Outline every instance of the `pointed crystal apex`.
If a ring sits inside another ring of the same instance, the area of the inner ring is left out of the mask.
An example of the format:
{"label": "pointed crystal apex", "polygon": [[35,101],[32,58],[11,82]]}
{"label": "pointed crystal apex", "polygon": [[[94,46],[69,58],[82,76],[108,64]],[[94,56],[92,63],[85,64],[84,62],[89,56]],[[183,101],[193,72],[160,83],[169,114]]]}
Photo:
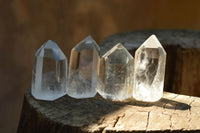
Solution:
{"label": "pointed crystal apex", "polygon": [[163,47],[156,36],[155,35],[151,35],[141,46],[143,46],[147,48],[162,48],[164,53],[166,54],[165,49],[164,51]]}
{"label": "pointed crystal apex", "polygon": [[56,43],[50,40],[47,41],[47,42],[42,45],[36,53],[35,56],[45,57],[52,58],[57,61],[62,60],[66,58],[64,54],[61,50]]}
{"label": "pointed crystal apex", "polygon": [[133,70],[134,64],[134,59],[129,53],[123,45],[119,43],[119,44],[116,45],[106,53],[102,56],[100,63],[99,76],[98,89],[98,93],[103,97],[106,99],[117,100],[122,100],[130,98],[132,96],[133,82],[134,68]]}
{"label": "pointed crystal apex", "polygon": [[53,41],[52,40],[48,40],[44,45],[45,48],[54,48],[59,49],[58,45]]}
{"label": "pointed crystal apex", "polygon": [[116,44],[113,48],[113,49],[118,48],[125,49],[126,51],[126,48],[120,43]]}
{"label": "pointed crystal apex", "polygon": [[76,51],[80,51],[84,49],[96,49],[99,53],[100,51],[100,49],[98,45],[94,39],[90,36],[87,37],[76,45],[74,48]]}
{"label": "pointed crystal apex", "polygon": [[100,48],[92,38],[93,37],[89,36],[86,38],[78,44],[72,49],[70,59],[69,72],[68,85],[67,94],[72,97],[75,98],[87,98],[95,96],[97,91],[96,92],[97,84],[97,72],[99,60],[99,56]]}
{"label": "pointed crystal apex", "polygon": [[67,60],[64,54],[60,49],[55,42],[51,41],[47,41],[44,45],[42,45],[35,55],[35,60],[33,70],[31,91],[33,96],[37,99],[42,100],[52,101],[56,99],[61,97],[66,94],[67,80]]}
{"label": "pointed crystal apex", "polygon": [[[128,59],[133,59],[132,55],[128,52],[126,48],[120,43],[119,43],[117,44],[102,56],[102,57],[106,58],[110,57],[108,58],[114,58],[110,61],[113,61],[115,57],[116,58],[120,58],[118,57],[119,55],[123,56],[125,56],[121,58]],[[128,60],[124,60],[122,61],[126,61]]]}
{"label": "pointed crystal apex", "polygon": [[155,48],[162,47],[162,46],[159,41],[155,35],[151,35],[142,45],[142,46],[150,48]]}
{"label": "pointed crystal apex", "polygon": [[135,55],[135,61],[134,70],[135,68],[134,75],[134,81],[133,96],[136,100],[143,101],[152,102],[157,101],[161,98],[163,94],[164,80],[165,71],[166,57],[166,53],[164,49],[158,40],[155,35],[153,35],[150,37],[136,50]]}

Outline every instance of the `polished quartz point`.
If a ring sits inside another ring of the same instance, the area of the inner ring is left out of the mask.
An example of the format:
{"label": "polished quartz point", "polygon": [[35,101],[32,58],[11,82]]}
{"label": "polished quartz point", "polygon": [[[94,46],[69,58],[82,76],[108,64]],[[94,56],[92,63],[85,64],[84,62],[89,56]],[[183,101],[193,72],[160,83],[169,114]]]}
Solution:
{"label": "polished quartz point", "polygon": [[158,101],[162,96],[163,94],[164,78],[165,74],[166,54],[165,50],[164,49],[158,40],[155,35],[152,35],[138,48],[135,54],[135,65],[134,69],[135,69],[134,77],[134,81],[133,96],[136,100],[150,102]]}
{"label": "polished quartz point", "polygon": [[69,69],[69,73],[67,94],[72,97],[75,98],[88,98],[93,97],[96,95],[97,91],[96,92],[97,86],[97,73],[100,48],[99,47],[96,43],[91,36],[89,36],[86,38],[74,47],[71,52]]}
{"label": "polished quartz point", "polygon": [[134,59],[129,53],[123,46],[123,45],[119,43],[119,44],[116,45],[106,53],[103,55],[100,61],[99,80],[98,88],[98,92],[103,98],[113,100],[123,100],[132,97],[133,84],[134,66]]}
{"label": "polished quartz point", "polygon": [[40,47],[40,48],[35,54],[35,59],[33,68],[32,81],[31,93],[36,99],[43,100],[52,101],[56,99],[61,97],[66,94],[67,84],[67,60],[65,56],[61,50],[57,45],[56,43],[50,40]]}

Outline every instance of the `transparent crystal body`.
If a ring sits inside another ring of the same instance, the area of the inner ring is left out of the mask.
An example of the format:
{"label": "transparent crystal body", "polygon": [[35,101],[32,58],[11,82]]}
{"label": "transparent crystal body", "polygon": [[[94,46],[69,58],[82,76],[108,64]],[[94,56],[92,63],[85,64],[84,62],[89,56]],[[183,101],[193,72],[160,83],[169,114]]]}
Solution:
{"label": "transparent crystal body", "polygon": [[123,46],[123,45],[119,43],[120,44],[115,45],[113,48],[103,55],[100,61],[99,79],[98,86],[98,92],[102,97],[106,99],[117,100],[123,100],[132,97],[133,84],[134,66],[134,59],[129,53]]}
{"label": "transparent crystal body", "polygon": [[97,86],[97,73],[100,48],[99,47],[96,43],[91,36],[89,36],[86,38],[78,44],[72,49],[70,59],[68,85],[67,94],[72,97],[75,98],[79,99],[80,98],[88,98],[93,97],[96,95],[97,91],[96,92]]}
{"label": "transparent crystal body", "polygon": [[56,43],[50,40],[40,47],[40,48],[35,54],[35,59],[33,68],[32,79],[32,83],[31,92],[34,97],[39,100],[43,100],[52,101],[61,97],[66,94],[67,84],[67,60],[65,56],[61,50],[57,45]]}
{"label": "transparent crystal body", "polygon": [[134,69],[135,69],[134,77],[134,81],[133,96],[136,100],[149,102],[153,102],[157,101],[162,97],[163,93],[164,81],[165,71],[166,57],[166,53],[164,49],[158,40],[155,35],[151,35],[136,51],[135,56],[135,65]]}

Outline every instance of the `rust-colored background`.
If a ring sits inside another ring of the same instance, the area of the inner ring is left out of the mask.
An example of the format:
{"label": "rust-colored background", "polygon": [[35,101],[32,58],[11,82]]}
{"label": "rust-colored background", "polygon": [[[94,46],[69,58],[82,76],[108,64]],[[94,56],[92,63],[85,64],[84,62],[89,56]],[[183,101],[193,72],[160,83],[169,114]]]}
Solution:
{"label": "rust-colored background", "polygon": [[114,33],[134,30],[145,29],[200,29],[200,0],[116,0],[0,0],[0,58],[1,62],[0,77],[0,83],[1,87],[0,92],[0,133],[12,133],[16,131],[22,104],[23,94],[26,88],[30,87],[31,81],[31,76],[34,54],[39,47],[46,41],[50,39],[57,43],[69,59],[71,48],[88,35],[92,35],[97,42],[101,42],[104,37]]}

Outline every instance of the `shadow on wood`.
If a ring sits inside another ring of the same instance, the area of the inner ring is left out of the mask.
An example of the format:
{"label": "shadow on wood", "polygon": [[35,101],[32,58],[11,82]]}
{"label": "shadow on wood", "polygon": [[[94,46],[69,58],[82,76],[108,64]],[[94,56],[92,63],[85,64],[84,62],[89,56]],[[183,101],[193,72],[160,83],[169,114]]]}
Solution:
{"label": "shadow on wood", "polygon": [[186,96],[169,93],[165,92],[163,98],[159,101],[154,103],[140,102],[133,99],[129,99],[122,102],[113,102],[109,100],[105,100],[98,95],[96,97],[87,99],[75,99],[68,96],[63,97],[53,102],[36,100],[32,97],[30,93],[30,89],[28,89],[25,95],[23,110],[20,123],[18,130],[19,133],[44,133],[42,132],[55,133],[75,132],[77,133],[88,132],[131,131],[153,131],[157,130],[162,131],[170,131],[183,130],[184,127],[186,131],[187,130],[194,129],[200,131],[200,124],[195,120],[200,120],[200,115],[199,111],[200,107],[200,98]]}
{"label": "shadow on wood", "polygon": [[[50,102],[44,101],[39,101],[33,98],[30,93],[30,89],[28,89],[25,95],[22,113],[20,123],[18,129],[18,133],[67,133],[65,132],[73,133],[92,132],[90,133],[99,132],[107,133],[110,132],[200,132],[200,98],[191,96],[188,96],[165,92],[161,100],[157,102],[151,103],[135,101],[134,99],[130,99],[120,102],[114,102],[103,99],[98,95],[96,97],[87,99],[75,99],[68,96],[63,97],[55,101]],[[129,50],[133,56],[135,51],[151,34],[156,34],[158,38],[164,46],[168,54],[167,59],[165,90],[183,94],[200,96],[200,68],[199,70],[200,62],[200,32],[196,31],[176,30],[151,30],[147,31],[139,31],[117,34],[107,37],[100,45],[102,55],[116,44],[120,42]]]}
{"label": "shadow on wood", "polygon": [[146,30],[142,31],[137,31],[121,33],[115,34],[107,37],[100,44],[101,51],[101,55],[102,55],[111,48],[118,43],[122,43],[128,50],[134,56],[136,50],[147,38],[153,34],[157,36],[159,40],[164,47],[167,53],[166,71],[165,80],[165,91],[174,92],[174,93],[190,95],[195,96],[200,96],[200,68],[199,70],[200,64],[200,31],[184,30]]}

